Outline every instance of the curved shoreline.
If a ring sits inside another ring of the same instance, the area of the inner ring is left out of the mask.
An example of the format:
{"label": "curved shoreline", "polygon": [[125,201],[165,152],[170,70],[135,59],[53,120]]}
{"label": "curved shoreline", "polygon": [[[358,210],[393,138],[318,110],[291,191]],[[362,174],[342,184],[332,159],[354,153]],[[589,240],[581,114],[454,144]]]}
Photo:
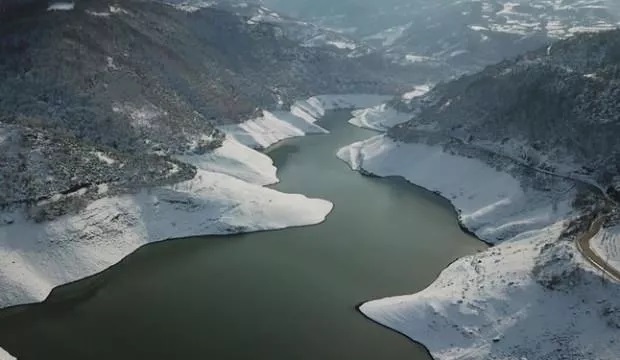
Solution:
{"label": "curved shoreline", "polygon": [[[383,176],[370,172],[367,169],[362,171],[357,171],[362,176],[385,178],[400,178],[406,181],[413,186],[421,188],[442,198],[452,207],[456,216],[459,227],[465,233],[474,237],[491,248],[498,245],[484,240],[480,238],[464,224],[456,207],[452,202],[437,191],[433,191],[410,181],[403,176],[394,176],[396,175]],[[597,217],[592,222],[584,234],[578,236],[575,240],[576,247],[586,260],[590,262],[595,267],[613,277],[616,281],[620,281],[619,277],[612,273],[612,274],[588,257],[581,247],[584,243],[588,243],[602,227],[603,217]],[[402,336],[413,343],[423,348],[429,357],[435,359],[429,348],[422,342],[395,328],[393,328],[371,317],[361,309],[364,305],[377,299],[370,299],[358,303],[355,307],[356,311],[368,320],[381,327]],[[453,264],[462,259],[472,256],[471,254],[463,257],[455,259],[446,266],[428,286],[416,292],[410,295],[420,294],[432,287],[435,281]]]}
{"label": "curved shoreline", "polygon": [[364,301],[359,303],[355,307],[356,311],[361,315],[367,320],[380,327],[388,331],[396,334],[404,338],[408,341],[422,348],[425,352],[428,357],[432,359],[435,359],[429,349],[422,343],[397,330],[392,328],[373,319],[364,313],[360,308],[368,301]]}
{"label": "curved shoreline", "polygon": [[[283,228],[273,229],[264,229],[225,234],[217,234],[195,235],[186,237],[170,238],[146,243],[140,246],[115,263],[98,272],[79,279],[74,280],[54,287],[44,300],[27,303],[22,303],[0,308],[0,320],[5,313],[9,313],[23,307],[31,306],[46,303],[73,301],[76,297],[71,295],[67,296],[61,292],[68,290],[62,288],[74,286],[83,282],[87,282],[105,273],[110,271],[131,256],[147,247],[163,243],[188,240],[198,238],[205,238],[225,236],[232,239],[242,236],[259,233],[269,233],[282,231],[290,229],[303,228],[322,224],[327,220],[327,216],[332,212],[335,207],[332,203],[332,208],[322,221],[312,224],[298,225],[294,225]],[[102,284],[96,284],[93,288],[89,288],[87,296],[81,297],[78,299],[88,299],[95,295],[97,291],[101,288]],[[80,293],[84,290],[80,288]]]}
{"label": "curved shoreline", "polygon": [[[442,271],[428,287],[417,292],[367,301],[357,308],[366,317],[422,345],[437,359],[506,357],[537,356],[528,353],[540,345],[543,350],[553,346],[553,342],[541,342],[546,334],[552,333],[589,338],[588,326],[604,325],[605,321],[590,319],[584,321],[582,311],[597,311],[601,303],[581,301],[581,295],[598,293],[587,279],[578,284],[574,291],[546,293],[557,281],[584,269],[577,253],[574,244],[558,241],[569,219],[574,219],[578,211],[570,204],[576,193],[572,182],[561,178],[555,189],[574,189],[570,191],[559,191],[555,197],[533,189],[511,192],[510,187],[521,188],[520,181],[506,179],[496,167],[485,170],[464,157],[444,152],[441,147],[422,144],[396,143],[381,135],[340,149],[339,157],[363,175],[404,177],[408,182],[444,196],[457,211],[461,230],[495,242],[485,253],[459,259]],[[580,341],[578,337],[575,347],[555,354],[586,354],[597,341]],[[565,311],[578,309],[573,320],[549,318],[554,311]],[[532,304],[531,312],[541,315],[533,318],[521,310],[524,302]],[[604,342],[613,333],[603,331],[598,340]],[[494,204],[505,204],[503,198],[509,198],[509,209]],[[471,171],[480,171],[480,175],[472,177]],[[547,319],[538,325],[534,319]],[[615,302],[611,300],[605,306],[614,306]],[[565,287],[576,280],[566,280]],[[582,325],[592,320],[596,325]],[[496,187],[498,181],[507,187]],[[597,275],[588,270],[584,274]],[[513,336],[517,332],[524,335]]]}
{"label": "curved shoreline", "polygon": [[[412,186],[420,188],[439,197],[447,203],[452,209],[457,220],[459,228],[465,233],[479,240],[490,248],[497,245],[481,239],[463,223],[459,213],[455,205],[447,198],[437,191],[433,191],[410,181],[406,177],[393,175],[387,176],[382,176],[366,171],[368,170],[361,171],[351,170],[357,172],[362,176],[382,178],[398,178],[402,179]],[[409,341],[423,348],[430,358],[435,359],[430,350],[425,344],[409,336],[405,333],[380,322],[366,314],[362,309],[363,306],[368,303],[376,299],[369,299],[358,303],[355,307],[356,311],[369,321],[383,328],[399,335],[405,338]],[[461,259],[468,257],[474,254],[458,258],[456,258],[446,265],[442,271],[438,274],[433,281],[424,288],[412,294],[417,294],[429,289],[440,276],[446,270],[453,264]]]}
{"label": "curved shoreline", "polygon": [[[392,273],[397,276],[394,280],[394,284],[401,284],[397,286],[391,285],[384,283],[384,276],[394,270],[385,269],[385,272],[381,270],[383,266],[393,266],[391,262],[392,256],[389,256],[390,253],[394,253],[394,250],[386,252],[386,255],[379,258],[372,254],[369,259],[370,263],[364,261],[365,264],[358,264],[354,262],[354,266],[362,265],[363,271],[367,269],[374,269],[374,266],[370,267],[368,265],[375,264],[375,260],[380,267],[375,270],[371,270],[374,274],[370,274],[367,283],[370,284],[372,279],[378,286],[377,291],[373,291],[371,286],[370,291],[366,291],[367,284],[358,290],[366,292],[357,293],[358,295],[348,299],[344,304],[337,305],[339,309],[349,307],[363,299],[374,296],[380,295],[387,296],[393,291],[382,291],[386,286],[393,289],[405,291],[411,286],[410,281],[408,276],[401,276],[403,272],[410,268],[410,255],[418,253],[421,257],[419,261],[423,262],[418,267],[414,267],[415,271],[410,275],[415,275],[415,272],[422,272],[422,281],[416,281],[414,288],[419,288],[431,281],[436,272],[441,271],[444,264],[457,258],[462,254],[474,253],[483,247],[476,240],[462,235],[457,226],[458,221],[454,223],[456,215],[452,206],[450,206],[448,201],[434,193],[421,188],[418,190],[412,187],[409,183],[396,178],[391,181],[382,180],[378,181],[371,181],[365,180],[353,173],[347,168],[341,165],[341,161],[333,156],[334,153],[339,147],[357,139],[364,139],[370,133],[366,132],[350,132],[354,135],[348,135],[351,130],[347,129],[347,126],[342,126],[342,122],[339,121],[338,123],[341,130],[338,137],[334,137],[333,141],[328,139],[320,139],[316,137],[300,140],[300,144],[310,144],[308,150],[305,155],[314,153],[313,148],[317,144],[323,144],[325,140],[331,145],[321,151],[317,148],[317,152],[313,157],[318,159],[329,158],[330,170],[337,171],[336,178],[341,180],[338,185],[330,186],[331,181],[327,180],[320,182],[330,190],[326,190],[327,192],[320,191],[318,193],[313,190],[315,181],[312,172],[307,171],[303,173],[303,177],[307,182],[311,184],[306,193],[305,187],[294,186],[295,183],[289,182],[299,178],[287,176],[292,172],[297,174],[301,158],[295,158],[294,162],[288,154],[290,150],[283,149],[281,152],[276,152],[267,155],[273,157],[275,165],[281,168],[282,172],[277,174],[281,177],[284,186],[278,189],[284,189],[284,191],[305,193],[316,197],[320,197],[328,199],[332,199],[329,194],[337,195],[341,193],[338,189],[342,186],[347,186],[351,184],[353,195],[360,194],[355,184],[370,184],[370,186],[376,186],[381,184],[378,194],[385,193],[387,197],[385,198],[388,204],[392,207],[390,200],[395,194],[394,190],[398,189],[401,193],[400,199],[403,199],[404,192],[421,195],[420,200],[423,204],[427,204],[428,206],[417,207],[413,204],[409,205],[406,200],[413,201],[419,197],[416,195],[411,199],[408,197],[404,197],[405,201],[404,208],[396,214],[403,214],[402,210],[406,210],[410,207],[419,208],[419,210],[413,210],[415,215],[394,216],[393,220],[404,219],[397,223],[402,224],[396,228],[401,229],[394,232],[401,235],[399,241],[394,241],[395,245],[403,244],[419,243],[421,246],[408,245],[402,249],[421,249],[429,247],[424,241],[411,242],[409,238],[409,232],[402,229],[408,229],[407,225],[412,223],[407,219],[413,216],[420,219],[419,225],[410,225],[416,228],[421,227],[419,231],[430,231],[429,236],[435,236],[434,233],[442,229],[433,229],[432,225],[426,226],[427,222],[424,220],[426,213],[429,216],[434,216],[436,210],[440,216],[439,219],[441,219],[440,226],[445,224],[445,227],[449,229],[445,234],[448,236],[436,236],[438,241],[435,245],[430,246],[429,252],[433,254],[437,253],[437,257],[442,265],[438,266],[433,265],[437,263],[431,262],[426,265],[421,265],[427,263],[424,256],[424,252],[416,251],[402,251],[394,255],[394,260],[401,259],[396,267],[398,270]],[[69,288],[56,289],[53,293],[47,300],[47,302],[61,301],[66,300],[65,305],[55,306],[45,306],[41,307],[41,314],[46,314],[48,309],[53,312],[60,311],[61,313],[64,309],[68,309],[67,317],[71,317],[73,312],[71,308],[76,301],[81,304],[85,296],[91,296],[98,293],[98,289],[102,286],[105,288],[110,282],[106,281],[102,282],[98,281],[87,282],[83,285],[86,291],[80,294],[80,287],[71,287],[69,283]],[[402,354],[408,354],[408,351],[413,351],[413,354],[416,354],[415,358],[419,357],[423,359],[431,359],[426,356],[427,352],[423,351],[421,347],[408,344],[410,340],[404,341],[392,335],[391,332],[385,333],[380,329],[375,328],[373,324],[368,323],[355,312],[349,312],[345,311],[344,313],[347,318],[352,319],[353,323],[366,329],[375,335],[379,342],[384,342],[379,339],[391,339],[397,344],[398,348],[403,347]],[[369,215],[376,219],[377,223],[367,222],[374,230],[378,225],[380,229],[386,228],[383,230],[376,230],[380,233],[386,233],[388,227],[390,226],[381,219],[385,214],[381,211],[374,211],[369,214],[368,210],[357,213],[355,210],[352,215],[346,215],[344,219],[352,219],[354,222],[362,216]],[[165,265],[167,249],[173,249],[173,246],[167,245],[159,248],[156,244],[153,252],[145,252],[132,259],[138,259],[137,264],[141,264],[141,259],[152,262],[149,258],[148,254],[159,254],[157,257],[163,266]],[[131,271],[132,267],[131,259],[125,266],[121,265],[118,270],[110,273],[106,276],[109,279],[121,279],[124,275],[123,271]],[[347,254],[350,250],[346,244],[344,248],[338,247],[347,242],[354,246],[358,237],[346,236],[342,238],[350,238],[350,240],[343,240],[340,245],[336,244],[334,248],[335,253],[339,253],[345,249]],[[382,241],[376,242],[381,239],[381,236],[371,235],[367,242],[366,240],[358,244],[362,247],[365,243],[383,247],[392,243],[391,241],[384,244]],[[347,289],[353,287],[354,290],[357,285],[352,285],[357,282],[347,280],[352,275],[343,270],[344,278],[339,280],[348,282],[342,285],[334,284],[337,286]],[[178,247],[191,249],[195,247],[202,247],[200,239],[197,241],[190,241],[182,244]],[[19,324],[21,316],[20,314],[26,315],[27,313],[16,313],[16,317],[5,317],[7,325],[12,323],[15,318],[15,324]],[[434,251],[444,243],[443,238],[448,243],[454,244],[445,249],[446,251]],[[286,233],[275,236],[285,241],[287,237],[294,236],[298,232],[294,232]],[[343,207],[347,204],[335,200],[340,199],[339,196],[332,197],[336,203]],[[376,348],[372,345],[375,339],[368,339],[366,347]],[[433,272],[429,275],[424,273],[424,270],[429,265]],[[456,252],[451,251],[452,248],[459,249],[463,243],[471,245],[462,246],[464,250],[459,250]],[[374,209],[383,209],[380,206],[383,202],[372,202],[369,205],[375,204],[380,207]],[[346,114],[338,112],[336,120],[341,119]],[[334,278],[340,278],[339,270],[334,268],[335,273]],[[266,235],[262,235],[261,239],[268,239],[273,232],[269,232],[270,234]],[[243,243],[248,241],[234,241],[234,236],[229,236],[234,243],[242,242]],[[222,246],[226,244],[226,238],[220,238]],[[252,242],[256,245],[252,245],[253,249],[259,246],[260,242]],[[173,269],[168,267],[165,273],[171,273]],[[330,247],[325,247],[325,245],[329,246],[329,243],[322,245],[328,252]],[[455,240],[459,240],[463,238],[464,242],[453,243]],[[316,278],[318,282],[323,282],[322,277]],[[312,298],[312,292],[304,296]],[[325,121],[325,127],[332,123]],[[338,224],[342,221],[335,221],[331,224]],[[316,260],[306,264],[309,265],[312,263],[317,264]],[[35,317],[38,316],[38,311],[33,313]],[[98,303],[97,299],[89,303]],[[305,233],[307,230],[301,230],[300,233]],[[388,347],[387,351],[391,351],[392,347]],[[402,350],[394,350],[395,354]],[[291,143],[297,144],[298,139]],[[451,238],[453,241],[449,241],[445,238]],[[377,349],[383,349],[378,344]],[[365,255],[361,255],[361,259],[364,259]],[[307,231],[314,234],[313,230]],[[245,239],[253,239],[251,236]],[[79,297],[71,299],[75,295]],[[370,232],[373,234],[377,234],[377,232]],[[308,155],[302,158],[307,159]],[[304,239],[311,239],[310,236]],[[171,261],[175,264],[176,260]],[[323,166],[321,163],[317,166]],[[312,169],[317,168],[314,165]],[[108,286],[114,286],[112,283]],[[362,231],[365,235],[367,232]],[[341,139],[340,135],[344,135]],[[234,249],[237,245],[233,245]],[[136,269],[140,269],[140,265]],[[18,351],[16,347],[14,351]],[[296,154],[296,151],[291,151]],[[396,198],[391,201],[396,201]],[[408,215],[408,212],[403,213]],[[271,241],[266,242],[271,244]],[[22,353],[27,355],[27,352]],[[332,293],[339,293],[337,291]],[[208,241],[210,239],[204,239]],[[398,249],[401,247],[395,247]],[[293,301],[295,304],[297,301]],[[347,323],[345,320],[343,323]]]}
{"label": "curved shoreline", "polygon": [[[103,198],[90,204],[80,213],[40,224],[32,224],[25,218],[5,226],[0,248],[0,279],[5,291],[0,307],[40,302],[46,299],[55,287],[81,279],[86,275],[93,275],[118,262],[141,246],[153,242],[204,234],[231,234],[312,225],[323,221],[333,208],[323,209],[325,200],[307,198],[300,194],[286,194],[264,186],[273,181],[274,175],[266,162],[258,161],[258,153],[265,157],[263,153],[252,149],[257,155],[249,157],[248,151],[233,147],[219,153],[207,154],[204,158],[190,157],[187,162],[197,161],[198,172],[192,180],[170,186],[142,191],[136,195]],[[361,108],[383,102],[392,96],[361,94],[343,94],[339,95],[320,95],[294,103],[290,112],[282,112],[280,118],[268,111],[265,118],[247,120],[262,125],[257,128],[248,128],[239,123],[236,136],[241,130],[250,143],[258,141],[264,145],[323,129],[313,124],[329,110]],[[171,222],[166,229],[161,217],[168,218]],[[159,201],[159,197],[170,198],[170,202]],[[21,238],[30,240],[11,244]],[[79,235],[84,235],[88,238],[83,242]],[[59,252],[60,243],[66,248]],[[262,190],[249,191],[250,187]],[[72,267],[62,266],[70,262]]]}

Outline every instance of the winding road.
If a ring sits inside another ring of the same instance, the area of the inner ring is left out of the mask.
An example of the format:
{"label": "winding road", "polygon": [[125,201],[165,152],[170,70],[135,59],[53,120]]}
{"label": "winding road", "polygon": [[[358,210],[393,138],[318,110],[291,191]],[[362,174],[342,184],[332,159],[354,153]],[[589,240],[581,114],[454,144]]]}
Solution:
{"label": "winding road", "polygon": [[604,222],[604,216],[599,216],[591,223],[587,231],[576,239],[576,245],[578,250],[586,259],[592,265],[596,268],[601,271],[602,275],[610,278],[616,281],[620,282],[620,271],[606,262],[597,252],[592,249],[590,242],[593,237],[600,231]]}
{"label": "winding road", "polygon": [[[576,239],[576,246],[578,250],[590,264],[600,271],[602,275],[610,278],[620,283],[620,270],[606,262],[591,246],[590,242],[593,237],[601,230],[604,223],[605,217],[601,215],[595,218],[590,224],[588,230]],[[605,199],[615,207],[620,206],[620,204],[611,198],[604,188],[594,182],[590,182],[567,175],[558,174],[550,171],[533,166],[522,160],[506,154],[499,153],[493,150],[470,143],[462,139],[451,136],[449,137],[462,143],[460,144],[474,146],[480,150],[485,151],[491,154],[503,157],[535,171],[548,175],[571,181],[585,186],[600,194]]]}

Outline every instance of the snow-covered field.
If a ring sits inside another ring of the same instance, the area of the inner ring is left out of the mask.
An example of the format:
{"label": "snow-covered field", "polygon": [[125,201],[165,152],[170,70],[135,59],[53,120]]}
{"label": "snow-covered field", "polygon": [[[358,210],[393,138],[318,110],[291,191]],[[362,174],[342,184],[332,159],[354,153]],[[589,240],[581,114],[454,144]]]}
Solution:
{"label": "snow-covered field", "polygon": [[425,345],[437,360],[465,360],[586,359],[617,360],[620,353],[618,334],[620,323],[620,288],[618,284],[604,283],[578,253],[572,242],[558,240],[572,214],[571,202],[575,194],[572,190],[548,193],[531,188],[507,171],[501,171],[476,158],[465,157],[448,152],[440,145],[398,143],[382,135],[342,148],[337,155],[356,169],[382,176],[402,176],[411,182],[441,194],[452,202],[459,213],[462,224],[484,240],[499,244],[482,253],[457,260],[428,288],[416,294],[370,301],[359,307],[363,313],[378,322],[396,330]]}
{"label": "snow-covered field", "polygon": [[[104,198],[93,202],[77,214],[63,216],[50,222],[34,223],[18,213],[0,214],[12,220],[0,228],[0,307],[43,301],[54,287],[97,273],[114,264],[141,246],[151,242],[198,235],[225,234],[273,229],[314,224],[323,221],[332,208],[332,204],[324,200],[308,198],[302,195],[282,193],[262,186],[278,182],[276,170],[270,158],[245,145],[265,147],[279,140],[312,132],[325,132],[313,123],[331,109],[373,106],[386,100],[385,96],[358,95],[320,96],[295,103],[290,112],[268,113],[260,120],[254,119],[227,131],[229,135],[222,146],[209,154],[181,157],[180,159],[197,166],[197,175],[191,180],[171,186],[148,189],[136,193]],[[106,185],[100,185],[100,191],[106,191]]]}
{"label": "snow-covered field", "polygon": [[602,259],[615,268],[620,271],[620,225],[610,228],[602,229],[591,241],[591,247]]}

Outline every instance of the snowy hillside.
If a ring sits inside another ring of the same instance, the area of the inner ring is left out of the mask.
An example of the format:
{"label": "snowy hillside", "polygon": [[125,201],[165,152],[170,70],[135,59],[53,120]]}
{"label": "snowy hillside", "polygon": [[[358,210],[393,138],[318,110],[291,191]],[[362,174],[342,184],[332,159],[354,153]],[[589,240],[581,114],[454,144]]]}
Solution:
{"label": "snowy hillside", "polygon": [[[308,132],[327,131],[314,124],[329,109],[368,107],[384,102],[388,97],[372,95],[323,95],[296,102],[288,112],[266,112],[262,118],[248,120],[239,125],[224,126],[220,129],[228,135],[220,147],[205,153],[157,159],[170,174],[188,171],[187,180],[170,182],[162,181],[144,188],[138,183],[131,189],[118,190],[118,184],[111,182],[86,184],[78,190],[45,198],[30,205],[30,213],[37,209],[61,209],[47,217],[35,220],[20,208],[4,208],[0,216],[0,307],[44,300],[54,287],[97,273],[114,264],[141,246],[153,242],[183,237],[256,231],[315,224],[323,221],[332,208],[330,201],[309,198],[296,194],[286,194],[264,187],[277,182],[276,169],[269,157],[245,145],[241,141],[253,147],[265,147],[292,136],[302,136]],[[83,171],[114,172],[96,161],[111,166],[124,162],[133,169],[142,169],[115,153],[97,153],[83,160]],[[71,154],[76,150],[63,148],[64,143],[51,148],[61,153]],[[56,167],[69,163],[60,158]],[[41,153],[45,154],[44,143],[39,145]],[[68,210],[66,204],[79,203]]]}
{"label": "snowy hillside", "polygon": [[408,104],[402,101],[393,105],[400,110],[412,112],[413,120],[390,129],[389,136],[405,141],[417,138],[421,130],[430,130],[449,136],[458,141],[511,157],[538,169],[583,180],[598,185],[611,196],[616,198],[620,180],[620,104],[618,92],[620,57],[620,30],[594,34],[583,34],[487,68],[482,72],[439,85],[417,101]]}
{"label": "snowy hillside", "polygon": [[469,1],[451,0],[441,1],[419,0],[362,1],[320,2],[305,0],[262,0],[269,6],[327,27],[336,28],[350,36],[356,36],[376,48],[386,51],[393,60],[433,74],[434,80],[446,79],[454,75],[477,70],[484,66],[538,47],[550,41],[565,38],[579,32],[607,30],[617,27],[620,20],[620,11],[615,1],[603,0],[487,0]]}
{"label": "snowy hillside", "polygon": [[[419,293],[370,301],[359,308],[370,318],[424,344],[437,360],[593,359],[616,360],[620,349],[617,339],[620,326],[620,288],[613,272],[591,264],[592,256],[580,245],[586,242],[605,265],[618,269],[618,197],[620,185],[618,76],[620,30],[595,34],[579,35],[487,68],[481,72],[438,85],[427,93],[421,91],[380,106],[354,112],[351,124],[387,131],[387,133],[343,148],[338,155],[356,170],[379,176],[401,176],[411,182],[441,194],[453,203],[463,226],[484,240],[498,245],[485,252],[458,260],[446,269],[433,284]],[[592,226],[600,215],[604,221],[601,230]]]}
{"label": "snowy hillside", "polygon": [[615,226],[601,230],[592,240],[592,248],[607,262],[613,266],[620,272],[620,225]]}
{"label": "snowy hillside", "polygon": [[[497,245],[482,253],[459,259],[449,266],[432,285],[419,293],[369,301],[359,308],[366,316],[423,344],[437,360],[469,359],[473,360],[582,359],[615,360],[620,350],[617,336],[620,325],[620,288],[617,282],[600,276],[599,271],[588,263],[575,245],[575,241],[585,230],[582,212],[588,213],[598,201],[588,190],[576,186],[572,181],[528,169],[508,158],[492,154],[477,147],[450,141],[443,136],[426,133],[410,143],[399,142],[382,135],[345,147],[337,155],[358,171],[379,176],[401,176],[411,182],[438,193],[450,200],[457,210],[461,224],[482,239]],[[617,256],[615,230],[609,229],[598,235],[606,259]]]}
{"label": "snowy hillside", "polygon": [[373,50],[364,43],[342,33],[322,27],[307,21],[300,20],[272,10],[256,2],[233,0],[206,1],[202,0],[167,0],[180,9],[188,11],[196,11],[202,8],[209,7],[225,10],[247,18],[247,24],[267,23],[276,26],[281,35],[297,42],[306,47],[324,47],[339,51],[350,57],[358,57],[370,54]]}
{"label": "snowy hillside", "polygon": [[20,11],[0,23],[0,146],[3,150],[0,160],[8,165],[0,167],[0,206],[5,207],[36,202],[59,193],[67,193],[88,185],[114,182],[116,191],[130,191],[126,187],[156,186],[190,179],[194,174],[187,166],[172,166],[169,159],[181,156],[202,155],[222,145],[224,134],[216,128],[224,124],[235,124],[260,114],[261,109],[274,111],[292,104],[295,100],[317,94],[358,92],[395,93],[399,80],[388,74],[388,69],[365,59],[352,58],[336,47],[306,47],[280,33],[279,28],[267,22],[254,21],[225,9],[202,7],[187,11],[160,2],[135,0],[105,1],[83,0],[66,7],[63,2],[51,2],[47,7],[28,7],[28,12]]}

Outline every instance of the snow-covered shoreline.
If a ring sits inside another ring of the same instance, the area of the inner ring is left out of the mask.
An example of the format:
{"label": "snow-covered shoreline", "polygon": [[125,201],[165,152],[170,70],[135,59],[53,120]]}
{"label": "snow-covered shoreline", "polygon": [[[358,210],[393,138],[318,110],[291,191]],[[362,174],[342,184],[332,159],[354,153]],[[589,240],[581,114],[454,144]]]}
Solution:
{"label": "snow-covered shoreline", "polygon": [[354,169],[380,176],[401,176],[412,183],[437,193],[449,200],[457,210],[461,224],[483,240],[492,243],[497,243],[523,232],[537,229],[570,217],[573,192],[567,191],[560,197],[532,189],[523,188],[519,180],[508,173],[495,169],[481,160],[448,153],[439,145],[415,144],[407,144],[394,141],[385,135],[379,135],[364,141],[352,144],[340,150],[337,155]]}
{"label": "snow-covered shoreline", "polygon": [[416,294],[369,301],[359,307],[360,311],[373,320],[423,344],[435,358],[440,360],[471,359],[597,359],[608,360],[617,359],[620,347],[615,339],[620,321],[620,286],[601,282],[597,275],[581,256],[570,241],[558,241],[569,219],[575,216],[571,203],[575,195],[575,190],[562,191],[553,195],[531,188],[521,180],[480,160],[448,152],[440,145],[398,143],[381,135],[340,149],[338,155],[354,169],[380,176],[401,176],[413,183],[439,193],[452,202],[459,214],[459,219],[463,226],[485,241],[499,244],[485,252],[457,260],[444,271],[432,285]]}
{"label": "snow-covered shoreline", "polygon": [[[362,108],[352,112],[353,117],[349,121],[350,124],[360,127],[378,131],[386,131],[390,128],[409,120],[416,114],[398,111],[387,103],[382,103],[375,106]],[[411,102],[424,95],[431,90],[430,85],[417,85],[412,92],[405,93],[402,97],[403,101]]]}
{"label": "snow-covered shoreline", "polygon": [[326,111],[341,109],[362,109],[377,106],[392,98],[391,96],[367,94],[369,95],[323,95],[312,97],[303,101],[296,101],[288,111],[263,111],[261,116],[238,124],[222,127],[224,132],[246,146],[257,149],[264,149],[277,142],[288,138],[310,134],[328,133],[329,132],[314,123],[325,115]]}
{"label": "snow-covered shoreline", "polygon": [[[103,198],[93,202],[77,214],[63,216],[50,222],[35,223],[18,213],[10,213],[11,223],[0,227],[0,308],[27,303],[43,301],[53,288],[97,273],[116,263],[140,247],[152,242],[201,235],[229,234],[317,224],[323,221],[334,206],[328,201],[308,198],[302,195],[281,193],[263,186],[277,182],[276,169],[269,157],[249,147],[263,148],[288,137],[325,131],[313,123],[329,110],[373,106],[389,97],[373,95],[324,95],[297,102],[288,113],[275,114],[266,112],[263,120],[254,119],[233,128],[223,129],[229,134],[223,146],[206,155],[184,156],[179,159],[192,164],[199,170],[193,179],[170,186],[147,189],[131,194]],[[106,191],[105,186],[99,186],[102,192]]]}

